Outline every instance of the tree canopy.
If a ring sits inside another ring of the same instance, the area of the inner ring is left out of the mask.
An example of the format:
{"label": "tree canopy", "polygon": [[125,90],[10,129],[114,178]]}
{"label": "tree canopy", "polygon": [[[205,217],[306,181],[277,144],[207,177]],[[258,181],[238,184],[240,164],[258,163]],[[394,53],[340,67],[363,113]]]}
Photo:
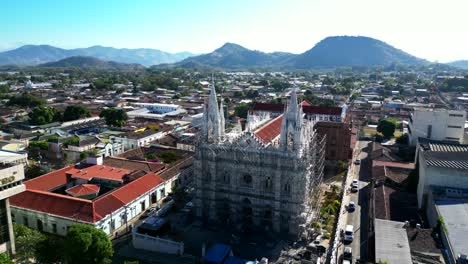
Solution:
{"label": "tree canopy", "polygon": [[50,123],[57,121],[61,121],[62,117],[61,113],[54,108],[53,107],[41,106],[37,106],[28,114],[29,118],[29,123],[32,125],[42,125]]}
{"label": "tree canopy", "polygon": [[235,115],[242,118],[247,118],[248,112],[251,106],[251,104],[245,103],[240,103],[235,106]]}
{"label": "tree canopy", "polygon": [[69,228],[66,238],[65,245],[65,250],[67,258],[67,263],[74,264],[80,264],[84,263],[93,264],[110,263],[110,258],[113,254],[113,250],[111,241],[103,231],[92,226],[83,224],[76,224]]}
{"label": "tree canopy", "polygon": [[377,131],[381,133],[382,133],[383,137],[387,139],[389,139],[393,137],[396,128],[396,124],[397,120],[392,118],[388,118],[384,119],[381,119],[377,127]]}
{"label": "tree canopy", "polygon": [[68,121],[75,120],[83,118],[90,117],[91,115],[89,109],[86,108],[86,107],[79,105],[70,105],[72,106],[67,106],[67,107],[64,112],[63,117],[63,121]]}
{"label": "tree canopy", "polygon": [[128,118],[128,117],[126,113],[123,109],[109,108],[102,110],[100,114],[100,117],[105,119],[108,126],[121,127],[125,124]]}
{"label": "tree canopy", "polygon": [[7,104],[11,106],[30,107],[34,107],[42,105],[44,105],[46,100],[38,98],[28,93],[24,93],[16,96],[12,96],[9,100]]}

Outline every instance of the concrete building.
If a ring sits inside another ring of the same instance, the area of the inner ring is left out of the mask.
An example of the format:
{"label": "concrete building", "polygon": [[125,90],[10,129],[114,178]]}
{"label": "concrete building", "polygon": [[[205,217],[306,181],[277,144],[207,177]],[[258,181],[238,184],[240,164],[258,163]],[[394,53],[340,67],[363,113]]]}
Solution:
{"label": "concrete building", "polygon": [[107,235],[112,236],[119,229],[128,228],[128,223],[153,204],[166,196],[167,190],[166,182],[160,177],[152,172],[148,173],[140,171],[134,171],[102,165],[73,165],[49,173],[25,182],[26,191],[11,197],[11,216],[15,222],[45,232],[61,236],[65,236],[69,227],[77,223],[82,223],[92,225],[103,230]]}
{"label": "concrete building", "polygon": [[460,188],[468,188],[468,145],[451,144],[432,141],[425,143],[420,143],[417,148],[416,160],[419,171],[419,179],[417,191],[418,203],[419,208],[425,207],[427,203],[427,195],[430,189],[430,186],[440,186]]}
{"label": "concrete building", "polygon": [[462,111],[439,109],[416,109],[410,116],[410,122],[408,128],[410,145],[416,146],[419,138],[423,138],[450,142],[454,142],[462,144],[464,143],[464,127],[466,119],[466,112]]}
{"label": "concrete building", "polygon": [[328,161],[346,161],[351,158],[352,154],[351,143],[351,129],[349,125],[345,123],[339,122],[332,122],[320,121],[315,123],[315,129],[319,135],[326,138],[326,148],[325,159]]}
{"label": "concrete building", "polygon": [[294,89],[290,101],[284,113],[272,119],[266,114],[248,118],[249,122],[243,132],[225,132],[223,108],[222,99],[219,108],[214,86],[212,86],[208,104],[205,108],[201,137],[196,144],[194,167],[195,191],[194,203],[197,217],[209,222],[233,226],[237,229],[244,230],[262,229],[289,234],[298,237],[306,233],[311,222],[318,217],[319,199],[311,198],[320,193],[319,187],[323,176],[324,142],[313,129],[314,122],[305,119]]}
{"label": "concrete building", "polygon": [[23,164],[2,163],[0,165],[0,252],[2,253],[6,252],[13,253],[15,252],[15,244],[14,237],[11,214],[10,213],[10,197],[24,191],[25,187],[22,183],[24,179],[24,169]]}
{"label": "concrete building", "polygon": [[141,132],[130,132],[118,135],[113,135],[109,137],[112,143],[120,143],[123,147],[123,152],[128,150],[133,149],[144,146],[148,146],[151,142],[164,137],[165,133],[161,131],[156,131],[151,129],[147,129]]}
{"label": "concrete building", "polygon": [[378,263],[380,261],[385,262],[389,264],[411,264],[413,263],[411,255],[410,248],[404,222],[399,222],[380,219],[375,219],[374,225],[375,227],[375,263]]}
{"label": "concrete building", "polygon": [[446,263],[467,263],[468,245],[468,239],[466,235],[468,231],[467,221],[468,217],[468,188],[462,188],[435,186],[431,186],[428,196],[428,202],[426,210],[427,219],[432,227],[441,229],[439,233],[446,253]]}

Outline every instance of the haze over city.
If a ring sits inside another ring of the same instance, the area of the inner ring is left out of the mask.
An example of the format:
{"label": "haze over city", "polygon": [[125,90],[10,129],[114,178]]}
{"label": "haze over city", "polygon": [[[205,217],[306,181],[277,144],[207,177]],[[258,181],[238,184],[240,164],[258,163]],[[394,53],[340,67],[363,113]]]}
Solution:
{"label": "haze over city", "polygon": [[110,1],[69,1],[47,0],[41,1],[22,0],[2,2],[2,15],[0,19],[1,50],[11,49],[26,44],[46,44],[64,48],[75,48],[99,45],[121,48],[153,48],[171,52],[188,51],[194,53],[207,53],[219,47],[226,42],[233,42],[249,48],[266,52],[279,51],[302,53],[327,36],[341,35],[366,36],[381,40],[418,57],[433,61],[445,62],[468,58],[468,37],[464,34],[466,23],[465,11],[468,10],[468,2],[461,0],[455,0],[445,4],[439,1],[406,1],[402,0],[392,1],[353,0],[349,1],[309,1],[305,0],[271,1],[262,0],[254,1],[241,0],[237,1],[182,1],[128,1],[124,0]]}

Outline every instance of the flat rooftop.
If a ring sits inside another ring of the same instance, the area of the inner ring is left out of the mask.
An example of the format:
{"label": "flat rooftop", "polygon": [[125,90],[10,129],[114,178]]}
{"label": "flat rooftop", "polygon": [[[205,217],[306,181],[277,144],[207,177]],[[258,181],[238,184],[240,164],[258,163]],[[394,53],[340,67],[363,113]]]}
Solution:
{"label": "flat rooftop", "polygon": [[435,202],[437,210],[442,217],[445,223],[446,229],[447,227],[449,241],[453,249],[453,252],[456,257],[459,254],[466,254],[468,251],[468,226],[467,222],[468,216],[468,202],[461,200],[436,200]]}
{"label": "flat rooftop", "polygon": [[410,251],[410,248],[406,230],[403,222],[399,222],[379,219],[375,219],[375,257],[376,261],[385,261],[389,264],[411,264],[413,263]]}

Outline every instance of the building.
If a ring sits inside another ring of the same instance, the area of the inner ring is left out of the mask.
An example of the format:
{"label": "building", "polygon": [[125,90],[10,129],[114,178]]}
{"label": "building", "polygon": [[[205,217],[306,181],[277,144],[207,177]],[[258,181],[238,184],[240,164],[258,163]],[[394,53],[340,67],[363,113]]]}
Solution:
{"label": "building", "polygon": [[411,264],[413,263],[411,255],[410,247],[405,227],[405,223],[380,219],[375,219],[374,225],[375,227],[375,263],[379,263],[381,261],[390,264]]}
{"label": "building", "polygon": [[10,197],[24,191],[25,187],[22,183],[25,177],[23,164],[17,164],[5,162],[0,163],[0,235],[0,252],[6,252],[15,253],[15,243],[11,216],[10,211]]}
{"label": "building", "polygon": [[424,138],[434,140],[453,142],[464,144],[464,127],[466,119],[466,112],[464,111],[439,109],[416,109],[410,116],[410,122],[408,128],[410,144],[414,146],[418,143],[418,138]]}
{"label": "building", "polygon": [[66,235],[68,228],[77,223],[89,224],[101,229],[108,235],[112,237],[118,229],[128,228],[128,222],[137,216],[166,195],[166,182],[160,177],[152,172],[133,171],[125,169],[95,164],[87,165],[73,165],[49,173],[25,182],[26,191],[11,197],[11,216],[14,222],[45,232],[62,236]]}
{"label": "building", "polygon": [[346,161],[352,157],[351,138],[351,129],[349,125],[345,123],[339,122],[332,122],[320,121],[315,123],[315,128],[318,134],[326,138],[326,148],[325,159],[328,161]]}
{"label": "building", "polygon": [[429,141],[424,143],[420,143],[417,148],[416,159],[419,172],[419,179],[417,192],[419,209],[425,206],[427,199],[427,195],[431,185],[439,186],[461,188],[468,188],[468,145],[463,145],[437,142],[435,141]]}
{"label": "building", "polygon": [[205,113],[203,117],[201,138],[197,142],[195,153],[194,168],[195,191],[194,202],[197,217],[211,223],[230,224],[238,229],[245,230],[260,229],[285,233],[295,236],[301,236],[313,219],[318,216],[319,200],[311,198],[320,193],[319,188],[322,179],[324,156],[324,140],[320,138],[313,128],[315,122],[305,119],[294,89],[284,114],[271,118],[266,114],[249,116],[245,131],[225,133],[223,106],[222,99],[219,108],[214,86],[212,86],[208,104],[205,107]]}
{"label": "building", "polygon": [[141,132],[129,132],[122,134],[117,135],[113,135],[109,137],[112,143],[120,143],[123,147],[123,152],[128,150],[133,149],[144,146],[148,146],[151,142],[164,137],[165,133],[161,131],[156,131],[151,129],[147,129]]}
{"label": "building", "polygon": [[149,119],[162,119],[167,116],[173,116],[182,114],[188,112],[179,105],[171,104],[149,103],[134,103],[141,108],[127,112],[128,117],[141,117]]}
{"label": "building", "polygon": [[468,254],[468,240],[465,235],[468,231],[468,227],[466,223],[468,218],[468,188],[462,188],[435,186],[431,186],[429,191],[426,212],[429,223],[433,228],[438,229],[446,254],[446,263],[468,263],[466,255]]}

